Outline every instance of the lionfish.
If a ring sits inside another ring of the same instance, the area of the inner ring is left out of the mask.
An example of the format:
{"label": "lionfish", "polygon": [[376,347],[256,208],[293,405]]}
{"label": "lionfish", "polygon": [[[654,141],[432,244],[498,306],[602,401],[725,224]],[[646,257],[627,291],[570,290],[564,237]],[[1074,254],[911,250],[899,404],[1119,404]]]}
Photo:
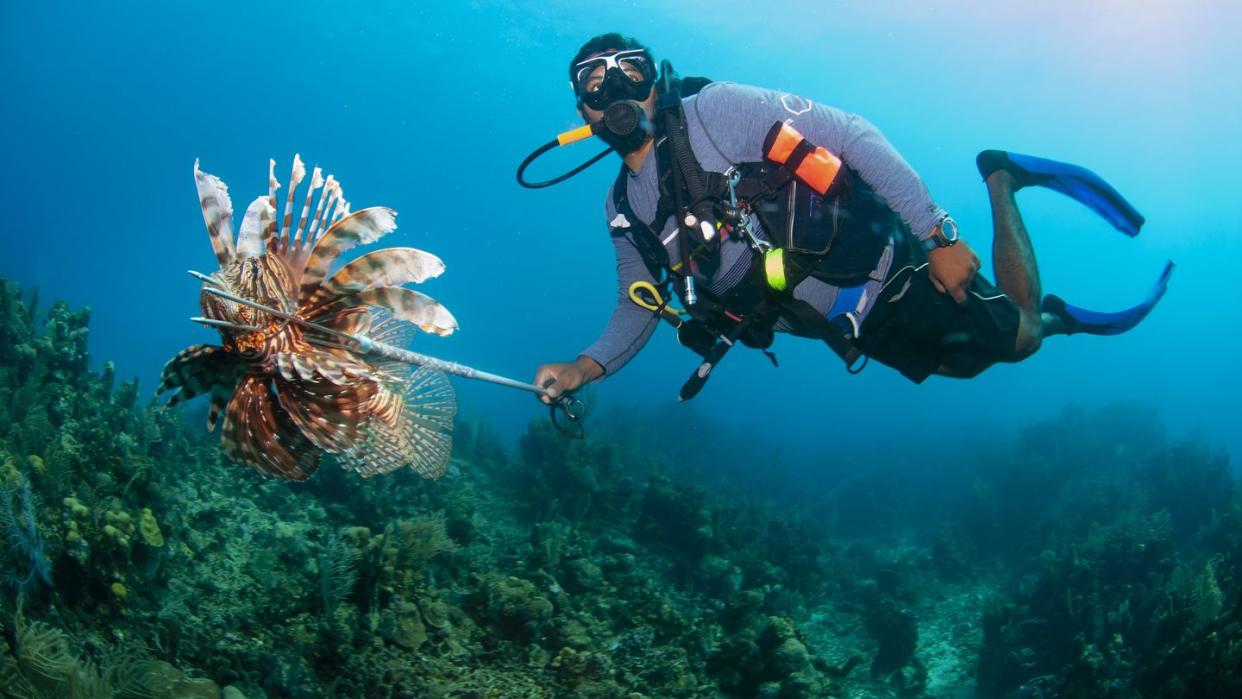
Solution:
{"label": "lionfish", "polygon": [[215,288],[286,314],[284,318],[203,291],[200,300],[204,321],[219,330],[223,345],[196,344],[183,350],[165,365],[158,391],[176,390],[168,405],[210,393],[207,428],[213,432],[223,414],[222,446],[226,456],[272,478],[300,481],[314,473],[324,453],[331,454],[345,468],[366,476],[391,472],[407,465],[426,479],[442,476],[451,454],[455,396],[446,376],[436,370],[385,360],[373,361],[330,331],[364,335],[381,342],[404,347],[418,330],[444,336],[458,328],[454,317],[434,299],[401,285],[422,282],[443,273],[444,264],[437,256],[412,248],[386,248],[358,257],[329,276],[332,264],[344,250],[374,242],[396,228],[394,210],[380,206],[351,212],[338,180],[314,167],[296,228],[291,225],[296,191],[305,176],[305,166],[295,154],[282,220],[277,226],[277,182],[274,159],[269,164],[269,192],[249,204],[234,242],[231,204],[225,183],[195,166],[194,175],[207,230],[220,270],[204,278],[204,288]]}

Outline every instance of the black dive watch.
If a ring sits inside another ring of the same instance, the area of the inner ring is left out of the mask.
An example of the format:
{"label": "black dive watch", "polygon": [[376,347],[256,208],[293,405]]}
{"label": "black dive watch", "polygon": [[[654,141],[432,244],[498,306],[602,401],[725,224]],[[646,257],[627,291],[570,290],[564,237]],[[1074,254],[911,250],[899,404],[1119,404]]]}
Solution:
{"label": "black dive watch", "polygon": [[[947,216],[933,229],[929,238],[923,241],[924,250],[930,251],[939,248],[950,247],[956,244],[959,240],[959,231],[955,220]],[[947,229],[951,230],[951,234],[946,232]]]}

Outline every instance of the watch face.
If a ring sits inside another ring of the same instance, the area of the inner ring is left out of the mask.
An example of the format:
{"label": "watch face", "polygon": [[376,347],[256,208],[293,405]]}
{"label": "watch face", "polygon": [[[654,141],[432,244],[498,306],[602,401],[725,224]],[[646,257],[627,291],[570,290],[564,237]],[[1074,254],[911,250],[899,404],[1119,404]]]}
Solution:
{"label": "watch face", "polygon": [[[936,230],[945,241],[944,245],[953,245],[959,240],[959,230],[956,221],[950,217],[946,216],[937,227]],[[952,235],[945,233],[946,229],[950,231]]]}

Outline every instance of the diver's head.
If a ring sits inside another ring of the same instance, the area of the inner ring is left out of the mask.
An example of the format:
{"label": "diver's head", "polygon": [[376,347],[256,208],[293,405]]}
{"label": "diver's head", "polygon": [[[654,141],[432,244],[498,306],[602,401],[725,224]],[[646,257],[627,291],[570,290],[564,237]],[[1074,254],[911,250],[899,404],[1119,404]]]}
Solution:
{"label": "diver's head", "polygon": [[[587,123],[595,123],[603,119],[608,107],[619,102],[634,102],[641,108],[649,123],[654,116],[657,94],[655,88],[657,75],[655,63],[648,49],[635,39],[612,33],[593,37],[581,47],[569,66],[570,81],[576,97],[579,113]],[[646,134],[637,138],[609,139],[605,131],[600,136],[623,156],[640,148],[651,135]]]}

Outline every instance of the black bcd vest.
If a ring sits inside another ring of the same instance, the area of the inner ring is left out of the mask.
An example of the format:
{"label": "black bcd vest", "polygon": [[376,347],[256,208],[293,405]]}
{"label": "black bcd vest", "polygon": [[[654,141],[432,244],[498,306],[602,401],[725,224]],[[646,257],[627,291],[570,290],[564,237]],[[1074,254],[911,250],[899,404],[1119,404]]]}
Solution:
{"label": "black bcd vest", "polygon": [[[846,165],[823,197],[778,164],[767,162],[748,162],[737,165],[741,178],[736,187],[738,199],[748,202],[768,241],[786,251],[788,277],[798,280],[810,276],[843,288],[867,282],[887,244],[905,227],[900,218],[853,169]],[[634,231],[632,239],[653,278],[660,279],[671,273],[669,257],[659,235],[669,218],[676,214],[670,169],[675,166],[670,139],[665,136],[655,150],[660,191],[655,220],[649,223],[639,220],[628,203],[626,169],[623,164],[613,185],[613,207],[625,216]],[[698,166],[718,217],[728,216],[729,192],[723,174],[704,171]],[[685,125],[680,99],[671,108],[677,111],[677,121]],[[664,124],[663,115],[657,115],[656,124]],[[753,299],[756,293],[741,294]]]}

